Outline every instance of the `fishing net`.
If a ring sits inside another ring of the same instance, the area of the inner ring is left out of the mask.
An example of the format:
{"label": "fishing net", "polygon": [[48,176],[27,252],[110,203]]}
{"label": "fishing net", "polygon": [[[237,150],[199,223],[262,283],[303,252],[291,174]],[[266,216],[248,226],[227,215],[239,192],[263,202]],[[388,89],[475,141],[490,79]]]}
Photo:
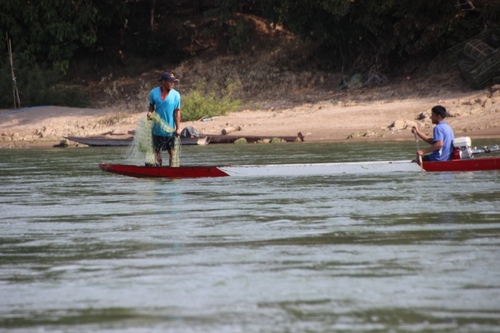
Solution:
{"label": "fishing net", "polygon": [[[150,117],[152,121],[148,120],[146,116],[141,117],[137,125],[133,141],[126,153],[126,158],[129,163],[134,164],[140,164],[145,163],[154,165],[156,161],[155,153],[153,148],[152,131],[154,123],[158,123],[167,133],[174,133],[175,129],[164,123],[156,113],[152,113]],[[177,137],[175,138],[174,151],[170,165],[172,167],[178,167],[180,164],[180,141]]]}
{"label": "fishing net", "polygon": [[153,147],[152,134],[153,121],[148,121],[146,116],[142,116],[139,120],[137,124],[135,132],[133,141],[126,152],[126,158],[129,163],[134,164],[140,164],[144,163],[149,164],[155,164],[155,156]]}

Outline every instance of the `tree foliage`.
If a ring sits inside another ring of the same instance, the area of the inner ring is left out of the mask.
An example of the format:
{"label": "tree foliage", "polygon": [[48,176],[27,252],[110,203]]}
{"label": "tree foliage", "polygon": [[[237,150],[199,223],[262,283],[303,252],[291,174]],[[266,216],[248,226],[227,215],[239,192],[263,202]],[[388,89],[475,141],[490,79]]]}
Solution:
{"label": "tree foliage", "polygon": [[[218,23],[230,21],[232,13],[246,11],[267,18],[271,23],[282,25],[303,39],[314,41],[331,57],[331,63],[324,66],[371,67],[387,68],[413,58],[425,56],[433,56],[451,46],[479,32],[484,28],[498,25],[500,14],[500,0],[424,0],[416,1],[382,0],[209,0],[186,1],[177,0],[151,1],[101,0],[1,0],[0,5],[0,55],[5,55],[7,49],[4,36],[8,35],[12,42],[15,56],[26,64],[36,64],[45,68],[52,68],[64,73],[75,56],[83,51],[97,51],[109,48],[109,41],[121,39],[125,33],[151,31],[142,35],[143,44],[149,42],[154,50],[160,54],[173,51],[171,41],[175,41],[178,36],[176,29],[152,31],[154,19],[170,25],[181,25],[188,17],[182,18],[182,13],[201,14],[211,14]],[[245,26],[241,25],[228,30],[228,35],[234,35],[231,51],[238,52],[243,48],[248,34]]]}
{"label": "tree foliage", "polygon": [[[68,69],[69,63],[76,52],[83,48],[98,48],[108,33],[113,29],[124,25],[127,14],[127,9],[123,0],[101,0],[97,1],[83,0],[46,0],[42,1],[26,0],[1,0],[0,5],[0,31],[3,37],[7,35],[12,41],[14,51],[19,59],[28,64],[39,64],[43,66],[49,66],[64,73]],[[5,46],[6,39],[2,38],[2,46]]]}
{"label": "tree foliage", "polygon": [[280,23],[305,40],[315,40],[331,51],[331,56],[339,59],[344,66],[356,65],[388,67],[393,64],[418,56],[433,55],[479,32],[485,26],[497,26],[500,13],[500,0],[460,0],[456,1],[444,0],[420,1],[382,0],[324,0],[308,1],[286,0],[262,0],[264,12],[276,23]]}
{"label": "tree foliage", "polygon": [[[21,106],[24,107],[38,105],[53,105],[79,107],[85,107],[91,104],[88,97],[80,87],[76,85],[61,84],[62,80],[62,74],[57,71],[40,68],[37,64],[26,66],[21,62],[18,62],[19,67],[16,71],[16,80],[18,84]],[[13,108],[13,101],[11,73],[10,63],[0,63],[0,108]]]}

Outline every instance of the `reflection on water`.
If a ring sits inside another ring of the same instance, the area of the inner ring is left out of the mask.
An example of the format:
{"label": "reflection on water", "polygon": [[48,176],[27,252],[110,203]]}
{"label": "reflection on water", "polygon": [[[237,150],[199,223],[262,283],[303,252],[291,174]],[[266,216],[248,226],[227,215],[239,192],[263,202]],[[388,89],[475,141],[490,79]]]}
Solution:
{"label": "reflection on water", "polygon": [[[500,332],[500,203],[499,172],[342,175],[331,177],[273,177],[236,179],[231,178],[180,180],[135,179],[101,172],[96,165],[101,162],[124,162],[123,148],[82,148],[74,149],[0,150],[0,329],[12,332],[270,332]],[[317,144],[184,146],[181,164],[244,164],[338,162],[411,159],[415,149],[412,142],[390,144]]]}

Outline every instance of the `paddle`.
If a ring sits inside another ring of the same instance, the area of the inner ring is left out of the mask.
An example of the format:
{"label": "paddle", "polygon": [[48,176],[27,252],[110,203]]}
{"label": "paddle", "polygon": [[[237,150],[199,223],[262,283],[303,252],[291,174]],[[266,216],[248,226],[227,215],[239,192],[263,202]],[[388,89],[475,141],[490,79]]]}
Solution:
{"label": "paddle", "polygon": [[415,139],[417,148],[417,154],[419,162],[419,163],[421,167],[422,172],[424,172],[425,171],[423,167],[423,163],[422,156],[421,157],[418,153],[419,147],[419,142],[418,137],[416,132],[415,130],[414,135]]}

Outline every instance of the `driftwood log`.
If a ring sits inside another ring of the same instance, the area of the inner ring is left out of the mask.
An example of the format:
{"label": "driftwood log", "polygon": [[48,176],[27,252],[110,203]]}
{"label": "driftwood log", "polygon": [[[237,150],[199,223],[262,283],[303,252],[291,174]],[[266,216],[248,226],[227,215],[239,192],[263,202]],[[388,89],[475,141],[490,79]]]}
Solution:
{"label": "driftwood log", "polygon": [[241,129],[241,127],[240,126],[236,126],[234,127],[230,126],[225,128],[221,131],[222,135],[226,135],[232,132],[240,131]]}

